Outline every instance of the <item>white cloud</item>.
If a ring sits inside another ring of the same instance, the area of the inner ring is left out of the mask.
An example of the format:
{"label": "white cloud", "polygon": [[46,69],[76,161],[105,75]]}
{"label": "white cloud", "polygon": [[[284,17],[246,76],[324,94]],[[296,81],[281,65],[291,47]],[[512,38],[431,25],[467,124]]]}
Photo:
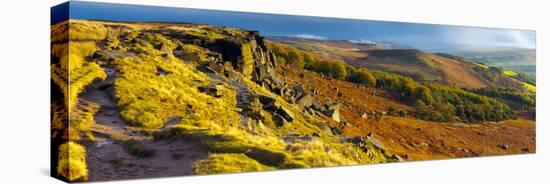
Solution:
{"label": "white cloud", "polygon": [[290,37],[294,37],[308,39],[322,40],[326,40],[328,38],[326,37],[320,36],[308,34],[296,34],[294,35],[290,35]]}
{"label": "white cloud", "polygon": [[349,40],[349,42],[353,43],[368,44],[376,44],[376,42],[368,40],[362,39],[360,40]]}

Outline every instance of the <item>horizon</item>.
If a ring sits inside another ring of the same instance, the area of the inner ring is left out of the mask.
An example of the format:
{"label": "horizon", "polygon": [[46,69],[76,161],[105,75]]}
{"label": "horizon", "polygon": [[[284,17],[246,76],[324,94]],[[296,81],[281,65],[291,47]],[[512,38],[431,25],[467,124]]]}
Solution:
{"label": "horizon", "polygon": [[226,26],[249,30],[259,31],[262,36],[271,37],[291,37],[324,40],[342,40],[362,42],[391,42],[426,51],[501,48],[536,49],[536,32],[527,30],[476,27],[448,25],[413,23],[350,19],[274,14],[242,12],[167,7],[140,5],[131,5],[77,1],[69,1],[71,6],[68,18],[94,20],[144,22],[171,22],[205,24],[216,26]]}

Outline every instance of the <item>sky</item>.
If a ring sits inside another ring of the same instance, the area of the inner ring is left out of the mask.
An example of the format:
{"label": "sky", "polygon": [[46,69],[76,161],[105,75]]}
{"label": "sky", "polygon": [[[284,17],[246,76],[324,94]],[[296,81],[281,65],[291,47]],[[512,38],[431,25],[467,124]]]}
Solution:
{"label": "sky", "polygon": [[160,7],[155,6],[128,5],[105,3],[70,1],[70,19],[82,19],[128,21],[149,22],[147,21],[198,23],[219,26],[226,26],[259,31],[262,36],[289,36],[313,39],[344,40],[350,40],[362,42],[377,42],[381,41],[392,42],[424,50],[469,49],[503,47],[511,47],[535,49],[535,31],[489,28],[425,24],[364,20],[301,16],[238,12],[181,8]]}

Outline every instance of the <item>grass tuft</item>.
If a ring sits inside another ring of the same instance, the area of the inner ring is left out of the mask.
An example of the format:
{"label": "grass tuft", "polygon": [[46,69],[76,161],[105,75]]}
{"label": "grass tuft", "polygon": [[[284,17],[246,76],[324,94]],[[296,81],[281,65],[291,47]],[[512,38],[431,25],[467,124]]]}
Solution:
{"label": "grass tuft", "polygon": [[88,173],[86,161],[87,155],[86,157],[86,152],[85,148],[77,143],[73,142],[68,142],[61,145],[59,149],[59,160],[58,164],[57,169],[58,174],[66,179],[71,182],[88,181]]}

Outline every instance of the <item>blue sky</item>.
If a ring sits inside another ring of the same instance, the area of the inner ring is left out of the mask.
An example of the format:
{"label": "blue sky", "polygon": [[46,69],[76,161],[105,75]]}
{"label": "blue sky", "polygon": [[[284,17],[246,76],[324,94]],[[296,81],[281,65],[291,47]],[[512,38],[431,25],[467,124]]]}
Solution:
{"label": "blue sky", "polygon": [[71,8],[70,17],[77,19],[89,19],[131,21],[140,21],[181,22],[209,24],[219,26],[227,26],[259,31],[263,36],[295,36],[319,39],[344,40],[379,41],[388,41],[426,50],[461,49],[503,47],[535,48],[535,32],[531,31],[491,28],[439,25],[376,21],[366,20],[344,19],[316,17],[267,14],[208,10],[131,5],[71,1]]}

